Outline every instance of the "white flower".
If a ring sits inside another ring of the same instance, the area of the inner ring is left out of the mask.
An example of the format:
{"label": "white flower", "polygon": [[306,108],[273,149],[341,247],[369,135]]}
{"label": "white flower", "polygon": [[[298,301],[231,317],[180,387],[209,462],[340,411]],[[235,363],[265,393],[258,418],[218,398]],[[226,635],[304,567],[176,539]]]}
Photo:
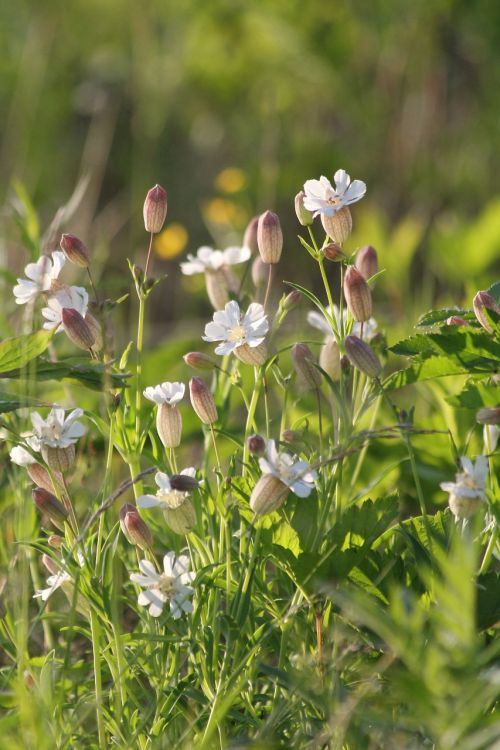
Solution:
{"label": "white flower", "polygon": [[169,552],[164,556],[163,563],[164,572],[160,574],[156,570],[152,562],[145,560],[138,561],[141,573],[132,573],[129,579],[146,589],[138,595],[138,604],[149,608],[149,612],[152,617],[160,617],[166,602],[170,601],[170,610],[174,619],[179,619],[183,612],[191,612],[193,608],[190,598],[194,592],[193,588],[189,585],[195,577],[195,573],[189,571],[189,558],[185,555],[181,555],[176,559],[175,552]]}
{"label": "white flower", "polygon": [[10,452],[10,458],[11,462],[16,464],[20,466],[26,466],[37,462],[33,457],[24,447],[20,446],[14,446]]}
{"label": "white flower", "polygon": [[[330,324],[321,313],[314,311],[310,311],[307,315],[307,320],[310,325],[328,336],[332,336],[332,332]],[[372,316],[368,320],[363,323],[363,340],[369,342],[377,334],[377,322]],[[337,305],[333,304],[333,316],[337,325],[337,330],[340,330],[340,311]],[[356,321],[352,324],[351,334],[360,337],[361,333],[361,323]],[[344,307],[342,316],[344,332],[346,331],[349,315],[348,309]],[[326,309],[329,314],[332,314],[332,309],[329,305]]]}
{"label": "white flower", "polygon": [[303,200],[304,207],[308,210],[314,212],[314,216],[321,214],[332,216],[342,208],[360,200],[364,195],[366,191],[366,184],[359,180],[355,180],[351,183],[349,175],[343,170],[339,170],[334,174],[335,190],[327,178],[323,176],[318,180],[313,179],[305,182],[304,187],[305,196]]}
{"label": "white flower", "polygon": [[[155,481],[159,489],[156,495],[144,495],[137,498],[137,507],[144,508],[160,507],[166,510],[172,510],[181,506],[189,495],[189,493],[171,488],[170,479],[166,473],[161,472],[157,472],[155,476]],[[180,474],[195,478],[196,473],[194,467],[190,467],[181,471]]]}
{"label": "white flower", "polygon": [[470,459],[463,457],[460,460],[462,471],[456,474],[455,478],[455,482],[444,482],[439,485],[445,492],[449,493],[449,497],[448,501],[450,509],[457,519],[464,519],[468,518],[476,512],[480,502],[486,500],[485,486],[486,478],[488,471],[488,459],[484,456],[479,456],[474,464]]}
{"label": "white flower", "polygon": [[262,305],[258,303],[252,303],[243,317],[237,302],[233,300],[226,304],[224,310],[215,312],[213,316],[213,321],[206,325],[203,340],[208,342],[223,341],[215,349],[215,354],[225,355],[246,344],[251,348],[256,347],[263,342],[269,328],[268,320]]}
{"label": "white flower", "polygon": [[308,497],[314,488],[314,483],[317,478],[317,473],[311,469],[307,462],[297,459],[286,453],[279,453],[274,440],[269,440],[266,447],[266,456],[259,458],[259,466],[264,474],[272,474],[291,489],[298,497]]}
{"label": "white flower", "polygon": [[47,307],[42,309],[42,314],[46,321],[43,325],[44,330],[51,330],[57,327],[59,331],[63,330],[64,326],[62,322],[62,310],[65,308],[75,309],[84,319],[87,312],[88,306],[88,292],[82,287],[70,286],[72,287],[65,287],[50,297],[47,303]]}
{"label": "white flower", "polygon": [[151,386],[146,388],[143,393],[145,397],[159,405],[166,403],[171,406],[173,406],[180,402],[184,396],[185,390],[185,386],[183,383],[175,382],[164,382],[156,386]]}
{"label": "white flower", "polygon": [[36,263],[29,263],[25,268],[25,273],[28,279],[17,279],[18,283],[13,290],[15,300],[17,304],[24,304],[34,301],[37,296],[40,292],[46,292],[51,290],[53,283],[58,277],[66,259],[63,253],[59,251],[54,251],[51,256],[46,255],[42,255]]}
{"label": "white flower", "polygon": [[44,589],[37,590],[33,598],[41,598],[44,602],[60,587],[64,584],[72,581],[71,575],[67,572],[62,570],[61,571],[48,577],[46,582],[48,586]]}
{"label": "white flower", "polygon": [[224,267],[241,263],[249,259],[251,255],[251,250],[247,247],[242,247],[232,246],[223,251],[219,250],[215,250],[207,246],[203,246],[198,249],[196,256],[188,254],[188,261],[180,264],[183,275],[191,275],[219,270]]}
{"label": "white flower", "polygon": [[80,422],[75,421],[84,414],[83,409],[74,409],[65,419],[65,412],[63,408],[57,406],[52,408],[46,420],[42,419],[38,412],[32,412],[31,419],[34,430],[34,437],[38,439],[39,444],[54,448],[66,448],[75,443],[85,433],[86,429]]}

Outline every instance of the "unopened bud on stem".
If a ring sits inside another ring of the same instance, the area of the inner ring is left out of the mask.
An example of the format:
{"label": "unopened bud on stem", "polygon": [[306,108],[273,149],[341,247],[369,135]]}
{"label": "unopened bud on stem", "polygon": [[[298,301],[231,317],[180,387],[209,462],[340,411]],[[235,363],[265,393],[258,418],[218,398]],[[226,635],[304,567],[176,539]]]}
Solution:
{"label": "unopened bud on stem", "polygon": [[496,425],[500,424],[500,406],[498,407],[486,408],[479,409],[476,414],[476,420],[479,424],[488,425]]}
{"label": "unopened bud on stem", "polygon": [[147,232],[156,233],[160,232],[163,226],[167,212],[167,195],[165,190],[160,185],[156,185],[148,191],[144,204],[143,212],[145,228]]}
{"label": "unopened bud on stem", "polygon": [[367,321],[372,316],[372,298],[371,291],[366,281],[359,271],[353,266],[349,266],[346,271],[344,281],[344,294],[349,310],[356,321],[361,322]]}
{"label": "unopened bud on stem", "polygon": [[190,390],[190,396],[192,407],[199,418],[205,425],[210,425],[216,422],[218,417],[215,402],[212,394],[205,382],[201,378],[195,377],[190,380],[189,386]]}
{"label": "unopened bud on stem", "polygon": [[266,444],[265,440],[262,436],[257,434],[252,434],[247,439],[247,446],[250,454],[257,456],[262,456],[265,452]]}
{"label": "unopened bud on stem", "polygon": [[256,288],[258,289],[262,287],[265,287],[268,281],[269,273],[269,264],[266,263],[265,264],[260,255],[257,255],[254,260],[252,264],[252,271],[251,269],[252,280]]}
{"label": "unopened bud on stem", "polygon": [[257,234],[258,228],[259,216],[257,215],[252,218],[249,222],[245,231],[243,241],[243,246],[248,247],[251,251],[253,255],[258,254],[258,247]]}
{"label": "unopened bud on stem", "polygon": [[378,377],[382,369],[381,363],[372,348],[365,342],[356,336],[351,335],[345,339],[344,344],[347,356],[352,365],[369,377],[374,378]]}
{"label": "unopened bud on stem", "polygon": [[156,429],[162,443],[165,448],[175,448],[180,445],[182,432],[182,417],[180,412],[176,405],[171,405],[167,403],[158,404],[156,420]]}
{"label": "unopened bud on stem", "polygon": [[315,366],[313,354],[308,346],[303,343],[296,343],[292,349],[292,358],[296,372],[300,377],[305,385],[313,389],[319,388],[321,384],[321,374]]}
{"label": "unopened bud on stem", "polygon": [[341,374],[341,360],[339,347],[336,341],[331,337],[327,337],[321,349],[319,361],[320,366],[330,377],[334,381],[340,380]]}
{"label": "unopened bud on stem", "polygon": [[324,214],[321,215],[321,221],[326,234],[335,242],[341,245],[349,238],[352,230],[352,217],[348,207],[343,207],[331,216],[328,216]]}
{"label": "unopened bud on stem", "polygon": [[222,310],[229,300],[229,290],[227,277],[223,269],[219,269],[214,271],[207,271],[205,274],[205,281],[207,293],[211,304],[215,310]]}
{"label": "unopened bud on stem", "polygon": [[331,261],[336,262],[342,261],[346,257],[340,246],[335,242],[329,242],[322,250],[323,254],[325,258]]}
{"label": "unopened bud on stem", "polygon": [[66,258],[72,263],[80,267],[88,268],[90,264],[90,254],[85,244],[79,238],[72,234],[68,233],[61,235],[60,246]]}
{"label": "unopened bud on stem", "polygon": [[357,269],[366,281],[378,273],[378,261],[377,252],[374,247],[370,245],[365,245],[358,253],[355,264]]}
{"label": "unopened bud on stem", "polygon": [[493,333],[494,329],[489,318],[485,312],[486,309],[496,315],[500,315],[500,307],[492,296],[487,291],[478,291],[473,300],[473,308],[477,319],[483,328],[490,333]]}
{"label": "unopened bud on stem", "polygon": [[136,506],[127,503],[122,506],[120,510],[120,525],[123,532],[127,539],[130,543],[139,547],[144,550],[149,549],[153,542],[153,535],[147,523],[142,519]]}
{"label": "unopened bud on stem", "polygon": [[259,217],[257,237],[259,251],[264,263],[271,264],[275,264],[279,262],[281,256],[283,244],[283,238],[282,231],[279,219],[277,215],[271,211],[267,211]]}
{"label": "unopened bud on stem", "polygon": [[297,218],[299,222],[302,226],[308,226],[312,225],[313,221],[313,213],[304,207],[304,199],[305,195],[304,191],[300,191],[295,197],[295,210]]}
{"label": "unopened bud on stem", "polygon": [[74,344],[80,348],[87,350],[91,349],[95,343],[95,338],[90,327],[84,318],[77,310],[70,308],[62,308],[62,320],[65,331],[68,337]]}
{"label": "unopened bud on stem", "polygon": [[57,497],[43,488],[39,487],[32,490],[32,494],[33,500],[38,510],[47,516],[57,528],[64,529],[64,524],[68,517],[68,513],[64,506],[57,498]]}
{"label": "unopened bud on stem", "polygon": [[193,369],[203,371],[213,371],[217,365],[216,361],[213,358],[206,354],[201,352],[188,352],[183,358],[186,364]]}
{"label": "unopened bud on stem", "polygon": [[269,473],[262,475],[256,484],[251,494],[250,501],[250,506],[256,515],[266,515],[278,509],[284,502],[290,491],[289,487],[273,474]]}

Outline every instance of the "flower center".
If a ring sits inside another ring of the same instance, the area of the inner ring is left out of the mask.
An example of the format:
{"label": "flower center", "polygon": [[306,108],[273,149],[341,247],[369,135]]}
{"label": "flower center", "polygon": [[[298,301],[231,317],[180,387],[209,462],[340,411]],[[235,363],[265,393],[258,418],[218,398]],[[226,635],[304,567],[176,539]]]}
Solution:
{"label": "flower center", "polygon": [[244,327],[240,324],[231,329],[228,334],[227,340],[231,342],[235,342],[246,339],[246,331]]}
{"label": "flower center", "polygon": [[160,575],[158,583],[151,587],[156,588],[160,590],[165,596],[170,597],[175,591],[175,578],[167,575],[164,573]]}

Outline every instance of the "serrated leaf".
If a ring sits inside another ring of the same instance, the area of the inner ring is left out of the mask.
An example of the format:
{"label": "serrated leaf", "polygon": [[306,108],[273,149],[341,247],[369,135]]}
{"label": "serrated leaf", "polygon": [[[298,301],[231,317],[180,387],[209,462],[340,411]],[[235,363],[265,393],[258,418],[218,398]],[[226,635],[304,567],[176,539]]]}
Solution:
{"label": "serrated leaf", "polygon": [[439,323],[444,323],[450,316],[457,316],[469,321],[475,320],[475,316],[470,310],[462,308],[458,308],[447,308],[436,310],[432,310],[422,315],[417,322],[416,327],[427,327],[435,325]]}
{"label": "serrated leaf", "polygon": [[0,343],[0,373],[4,373],[25,367],[29,362],[37,357],[47,349],[54,331],[47,331],[43,330],[35,333],[6,339]]}
{"label": "serrated leaf", "polygon": [[469,383],[459,394],[447,397],[446,400],[449,404],[455,407],[461,408],[478,409],[484,407],[496,407],[500,399],[499,388],[497,384],[491,385],[480,383]]}
{"label": "serrated leaf", "polygon": [[435,356],[416,363],[405,369],[395,372],[383,381],[384,390],[391,390],[398,389],[419,382],[431,379],[455,375],[474,373],[494,373],[498,368],[498,363],[493,360],[483,360],[475,364],[471,363],[467,364],[459,364],[445,357]]}
{"label": "serrated leaf", "polygon": [[452,327],[436,333],[421,334],[401,341],[388,349],[396,354],[406,356],[425,355],[423,356],[440,355],[447,356],[459,362],[474,362],[480,358],[500,360],[500,343],[496,342],[489,334],[482,330],[471,328]]}

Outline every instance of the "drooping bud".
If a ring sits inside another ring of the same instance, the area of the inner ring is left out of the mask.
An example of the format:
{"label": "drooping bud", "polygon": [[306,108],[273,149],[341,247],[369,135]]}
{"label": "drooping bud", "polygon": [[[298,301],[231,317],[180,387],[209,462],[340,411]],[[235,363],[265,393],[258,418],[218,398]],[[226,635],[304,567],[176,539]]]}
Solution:
{"label": "drooping bud", "polygon": [[196,490],[200,487],[199,482],[195,477],[185,474],[175,474],[170,477],[170,485],[172,489],[177,490],[183,492],[191,492]]}
{"label": "drooping bud", "polygon": [[263,342],[254,347],[250,347],[248,344],[244,344],[238,347],[234,350],[234,356],[241,361],[246,364],[257,366],[263,365],[266,362],[268,355],[266,344]]}
{"label": "drooping bud", "polygon": [[372,298],[371,291],[366,281],[359,271],[353,266],[349,266],[346,271],[343,286],[345,299],[350,312],[354,319],[359,322],[367,321],[372,316]]}
{"label": "drooping bud", "polygon": [[177,508],[167,508],[163,510],[164,517],[169,527],[176,533],[182,535],[189,533],[193,529],[196,524],[196,512],[193,504],[188,495],[185,499]]}
{"label": "drooping bud", "polygon": [[297,432],[293,430],[287,429],[289,430],[284,430],[281,437],[283,441],[288,443],[292,443],[298,440],[300,436],[301,435]]}
{"label": "drooping bud", "polygon": [[377,378],[383,368],[377,356],[371,347],[357,336],[351,335],[345,339],[344,344],[347,356],[352,365],[369,377],[373,378]]}
{"label": "drooping bud", "polygon": [[212,371],[217,365],[216,361],[211,357],[201,352],[188,352],[183,358],[185,363],[190,367],[196,370],[205,371]]}
{"label": "drooping bud", "polygon": [[348,207],[343,207],[331,216],[328,216],[324,214],[321,215],[321,221],[326,234],[335,242],[341,245],[349,238],[352,230],[352,217]]}
{"label": "drooping bud", "polygon": [[223,269],[219,269],[214,271],[207,271],[205,274],[205,281],[207,293],[210,302],[215,310],[222,310],[229,300],[229,294],[227,278]]}
{"label": "drooping bud", "polygon": [[282,306],[282,310],[288,312],[295,308],[298,305],[302,298],[302,295],[300,291],[296,289],[294,289],[287,295],[283,301]]}
{"label": "drooping bud", "polygon": [[142,519],[136,506],[127,503],[122,506],[120,510],[120,525],[123,532],[127,539],[130,543],[139,547],[144,550],[149,549],[153,542],[153,535],[147,523]]}
{"label": "drooping bud", "polygon": [[469,326],[470,324],[464,319],[459,316],[455,315],[451,316],[446,319],[446,324],[448,325],[459,326]]}
{"label": "drooping bud", "polygon": [[144,204],[143,212],[145,228],[147,232],[156,233],[160,232],[163,226],[167,212],[167,196],[166,191],[158,184],[148,191]]}
{"label": "drooping bud", "polygon": [[473,300],[473,308],[477,319],[483,328],[490,333],[493,333],[494,329],[489,318],[485,312],[486,309],[496,315],[500,315],[500,307],[492,296],[487,291],[478,291]]}
{"label": "drooping bud", "polygon": [[42,562],[46,569],[53,575],[59,573],[61,569],[55,561],[47,554],[42,554]]}
{"label": "drooping bud", "polygon": [[273,474],[269,473],[262,475],[254,487],[250,499],[250,506],[256,515],[265,515],[273,512],[279,508],[284,502],[290,491],[289,487]]}
{"label": "drooping bud", "polygon": [[312,225],[313,221],[313,213],[304,207],[304,199],[305,195],[304,191],[300,191],[295,197],[295,211],[297,218],[299,222],[302,226],[308,226]]}
{"label": "drooping bud", "polygon": [[476,420],[479,424],[488,425],[496,425],[500,424],[500,406],[498,407],[487,408],[487,407],[479,409],[476,414]]}
{"label": "drooping bud", "polygon": [[268,210],[259,217],[257,237],[258,243],[258,248],[263,262],[269,264],[275,264],[279,262],[281,256],[283,244],[283,234],[278,216],[274,213]]}
{"label": "drooping bud", "polygon": [[252,280],[254,284],[257,289],[266,286],[268,280],[269,274],[269,264],[264,263],[260,255],[255,257],[255,258],[252,264],[252,271],[251,269]]}
{"label": "drooping bud", "polygon": [[253,255],[258,253],[257,233],[258,227],[259,215],[252,218],[249,222],[244,233],[243,244],[244,247],[248,247],[251,251]]}
{"label": "drooping bud", "polygon": [[32,494],[33,500],[38,510],[47,516],[56,527],[62,530],[64,529],[64,524],[68,517],[68,513],[63,504],[59,501],[55,495],[43,488],[38,487],[32,490]]}
{"label": "drooping bud", "polygon": [[90,254],[85,244],[79,238],[72,234],[68,233],[61,235],[60,246],[66,258],[72,263],[80,267],[88,268],[90,264]]}
{"label": "drooping bud", "polygon": [[182,417],[180,412],[176,405],[171,405],[167,403],[162,403],[157,407],[156,426],[157,432],[164,447],[167,448],[175,448],[180,445],[182,432]]}
{"label": "drooping bud", "polygon": [[340,380],[341,374],[341,360],[339,347],[336,341],[331,337],[327,337],[320,351],[319,364],[320,366],[330,377],[334,381]]}
{"label": "drooping bud", "polygon": [[80,348],[87,350],[91,349],[95,342],[94,336],[89,326],[81,314],[77,310],[70,308],[62,308],[62,320],[66,334],[73,343]]}
{"label": "drooping bud", "polygon": [[247,446],[250,454],[257,456],[261,456],[264,455],[266,447],[266,441],[262,436],[257,434],[252,434],[247,439]]}
{"label": "drooping bud", "polygon": [[75,447],[73,444],[64,448],[47,446],[42,444],[41,449],[42,456],[44,460],[53,471],[63,474],[73,466],[75,459]]}
{"label": "drooping bud", "polygon": [[47,542],[49,545],[55,549],[59,549],[62,545],[64,540],[63,539],[60,535],[56,534],[52,534],[52,535],[48,537]]}
{"label": "drooping bud", "polygon": [[216,422],[218,417],[217,411],[214,399],[212,394],[205,382],[201,378],[195,377],[190,380],[189,386],[190,392],[190,398],[193,409],[201,421],[206,425],[210,425]]}
{"label": "drooping bud", "polygon": [[[48,471],[40,464],[36,462],[26,466],[26,471],[31,480],[36,485],[50,492],[54,491],[54,485]],[[56,480],[60,478],[60,484],[62,481],[62,477],[58,476]]]}
{"label": "drooping bud", "polygon": [[370,245],[365,245],[358,253],[355,264],[357,269],[366,281],[378,273],[378,259],[377,252],[374,247]]}
{"label": "drooping bud", "polygon": [[329,242],[322,250],[323,254],[325,258],[331,261],[336,262],[342,261],[346,257],[340,246],[335,242]]}
{"label": "drooping bud", "polygon": [[313,354],[308,346],[303,343],[296,343],[292,349],[292,358],[295,369],[302,381],[303,385],[313,389],[319,388],[321,384],[321,374],[315,366]]}

